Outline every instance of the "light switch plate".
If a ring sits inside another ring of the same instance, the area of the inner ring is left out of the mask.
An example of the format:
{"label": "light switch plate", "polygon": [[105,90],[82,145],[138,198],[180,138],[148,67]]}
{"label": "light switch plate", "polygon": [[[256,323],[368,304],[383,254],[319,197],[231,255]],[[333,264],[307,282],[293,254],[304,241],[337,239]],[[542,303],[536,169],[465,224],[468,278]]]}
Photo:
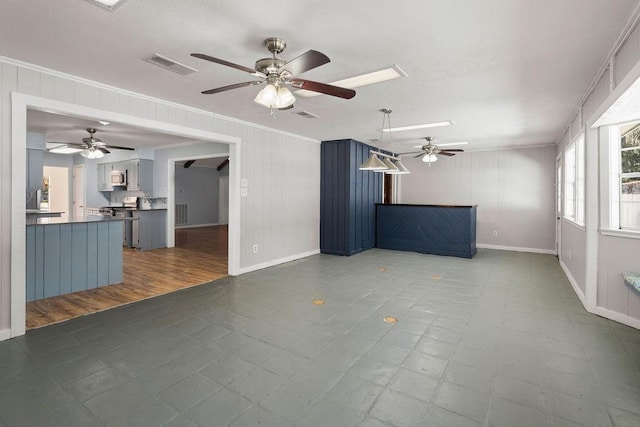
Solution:
{"label": "light switch plate", "polygon": [[247,197],[248,195],[248,189],[246,188],[241,188],[241,194],[240,192],[241,197]]}
{"label": "light switch plate", "polygon": [[248,179],[244,178],[242,178],[240,183],[241,187],[246,188],[248,187]]}

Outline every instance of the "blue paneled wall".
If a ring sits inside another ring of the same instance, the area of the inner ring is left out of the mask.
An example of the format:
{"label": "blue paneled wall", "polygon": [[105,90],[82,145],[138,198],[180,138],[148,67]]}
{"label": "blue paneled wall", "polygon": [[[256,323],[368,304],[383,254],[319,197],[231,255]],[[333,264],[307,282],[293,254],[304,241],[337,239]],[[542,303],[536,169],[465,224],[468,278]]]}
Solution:
{"label": "blue paneled wall", "polygon": [[123,220],[32,225],[26,226],[26,300],[31,301],[122,282],[123,278],[122,248]]}
{"label": "blue paneled wall", "polygon": [[321,204],[320,245],[322,253],[341,255],[352,255],[375,247],[375,204],[382,202],[382,192],[383,178],[382,174],[369,171],[361,171],[357,168],[369,157],[369,151],[372,147],[351,139],[323,141],[321,148]]}

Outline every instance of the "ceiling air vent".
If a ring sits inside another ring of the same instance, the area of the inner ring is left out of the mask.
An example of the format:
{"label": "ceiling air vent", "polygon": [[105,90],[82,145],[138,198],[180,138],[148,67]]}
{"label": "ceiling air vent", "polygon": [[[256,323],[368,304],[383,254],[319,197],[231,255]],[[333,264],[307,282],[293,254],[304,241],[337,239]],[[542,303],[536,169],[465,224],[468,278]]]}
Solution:
{"label": "ceiling air vent", "polygon": [[148,58],[145,58],[145,61],[149,62],[181,75],[187,75],[192,73],[197,72],[197,70],[173,60],[159,54],[155,53],[154,55]]}
{"label": "ceiling air vent", "polygon": [[302,111],[294,113],[296,114],[309,119],[314,119],[319,117],[319,116],[314,114],[307,111]]}

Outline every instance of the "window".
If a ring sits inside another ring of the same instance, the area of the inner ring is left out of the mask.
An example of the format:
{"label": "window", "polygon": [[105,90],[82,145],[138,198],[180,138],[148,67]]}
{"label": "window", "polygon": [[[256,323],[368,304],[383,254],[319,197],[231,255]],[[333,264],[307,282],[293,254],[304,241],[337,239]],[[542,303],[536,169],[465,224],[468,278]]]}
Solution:
{"label": "window", "polygon": [[618,148],[619,154],[617,187],[619,195],[619,229],[626,230],[640,231],[640,123],[633,123],[619,127],[619,131],[620,135]]}
{"label": "window", "polygon": [[566,149],[564,156],[565,185],[564,202],[564,217],[578,224],[584,225],[585,189],[585,163],[584,154],[585,148],[584,135],[582,135]]}

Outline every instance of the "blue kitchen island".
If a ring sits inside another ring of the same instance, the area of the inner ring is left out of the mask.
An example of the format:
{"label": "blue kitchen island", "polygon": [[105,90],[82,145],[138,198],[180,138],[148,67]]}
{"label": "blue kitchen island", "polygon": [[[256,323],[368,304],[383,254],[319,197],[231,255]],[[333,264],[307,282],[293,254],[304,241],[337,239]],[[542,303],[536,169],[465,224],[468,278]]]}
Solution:
{"label": "blue kitchen island", "polygon": [[459,206],[429,205],[387,204],[376,204],[376,248],[408,251],[431,254],[472,258],[476,253],[476,225],[477,205]]}
{"label": "blue kitchen island", "polygon": [[27,302],[123,282],[123,236],[124,218],[100,217],[88,217],[84,220],[58,223],[48,223],[43,219],[26,225],[26,296]]}

